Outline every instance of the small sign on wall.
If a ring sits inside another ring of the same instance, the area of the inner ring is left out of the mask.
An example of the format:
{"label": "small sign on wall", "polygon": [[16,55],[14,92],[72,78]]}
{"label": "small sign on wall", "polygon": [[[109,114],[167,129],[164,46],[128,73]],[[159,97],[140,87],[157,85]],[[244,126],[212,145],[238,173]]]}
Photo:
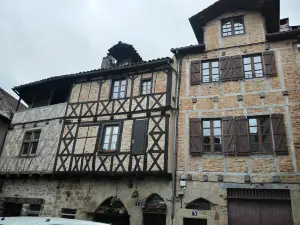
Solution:
{"label": "small sign on wall", "polygon": [[197,211],[192,211],[192,216],[197,216]]}

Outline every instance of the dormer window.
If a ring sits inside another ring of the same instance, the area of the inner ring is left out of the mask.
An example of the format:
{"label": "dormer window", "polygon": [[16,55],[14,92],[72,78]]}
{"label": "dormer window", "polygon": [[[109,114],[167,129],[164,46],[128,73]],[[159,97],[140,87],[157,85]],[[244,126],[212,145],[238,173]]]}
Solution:
{"label": "dormer window", "polygon": [[245,33],[244,24],[244,19],[242,16],[238,16],[240,17],[229,18],[222,20],[222,36],[224,37],[236,35],[243,34]]}

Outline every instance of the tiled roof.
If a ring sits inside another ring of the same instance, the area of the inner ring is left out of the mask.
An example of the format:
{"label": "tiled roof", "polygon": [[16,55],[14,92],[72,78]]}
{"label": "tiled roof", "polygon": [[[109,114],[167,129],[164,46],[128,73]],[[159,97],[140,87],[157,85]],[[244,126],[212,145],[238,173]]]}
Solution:
{"label": "tiled roof", "polygon": [[109,72],[132,68],[136,67],[140,67],[157,63],[170,61],[173,60],[169,57],[164,57],[166,58],[160,58],[147,61],[142,61],[130,64],[131,65],[126,65],[112,68],[108,69],[97,69],[70,74],[63,75],[59,76],[56,76],[32,82],[18,86],[14,87],[13,90],[16,90],[25,87],[38,84],[45,83],[50,81],[54,81],[63,79],[74,78],[78,78],[82,76],[85,76],[93,74],[105,75]]}
{"label": "tiled roof", "polygon": [[[0,116],[4,117],[10,120],[12,117],[14,112],[15,112],[18,102],[18,100],[16,99],[4,90],[1,87],[0,89]],[[25,109],[26,107],[22,104],[20,104],[20,109]]]}
{"label": "tiled roof", "polygon": [[176,48],[172,48],[170,51],[175,54],[178,52],[178,53],[185,54],[185,53],[190,54],[203,52],[205,49],[205,44],[196,44],[198,45],[193,45],[182,47]]}

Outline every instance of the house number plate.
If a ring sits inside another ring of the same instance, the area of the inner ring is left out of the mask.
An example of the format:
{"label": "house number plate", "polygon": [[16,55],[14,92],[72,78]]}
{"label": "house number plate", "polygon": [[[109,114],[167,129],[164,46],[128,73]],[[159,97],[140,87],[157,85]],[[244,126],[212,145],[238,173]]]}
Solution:
{"label": "house number plate", "polygon": [[192,216],[197,216],[197,211],[192,211]]}

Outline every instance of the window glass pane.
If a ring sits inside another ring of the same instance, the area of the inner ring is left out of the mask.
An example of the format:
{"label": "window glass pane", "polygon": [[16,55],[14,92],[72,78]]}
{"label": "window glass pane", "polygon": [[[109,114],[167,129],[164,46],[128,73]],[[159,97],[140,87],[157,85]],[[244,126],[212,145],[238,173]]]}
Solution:
{"label": "window glass pane", "polygon": [[256,127],[250,127],[250,133],[253,134],[257,134],[258,130],[258,128]]}
{"label": "window glass pane", "polygon": [[252,126],[257,126],[257,119],[249,119],[249,125]]}
{"label": "window glass pane", "polygon": [[244,70],[247,71],[251,71],[251,65],[244,65]]}
{"label": "window glass pane", "polygon": [[244,64],[250,64],[251,62],[251,61],[250,57],[245,57],[244,59],[243,57]]}
{"label": "window glass pane", "polygon": [[249,72],[245,72],[245,78],[249,78],[247,79],[252,78],[252,72],[251,71]]}
{"label": "window glass pane", "polygon": [[258,143],[259,141],[258,135],[250,135],[250,143]]}
{"label": "window glass pane", "polygon": [[120,92],[119,97],[120,98],[124,98],[125,96],[125,92]]}
{"label": "window glass pane", "polygon": [[270,143],[271,141],[270,140],[270,136],[268,135],[262,135],[263,144],[264,143]]}
{"label": "window glass pane", "polygon": [[219,74],[219,69],[217,68],[213,68],[212,70],[212,74]]}
{"label": "window glass pane", "polygon": [[255,76],[258,77],[263,77],[263,71],[261,70],[257,70],[259,71],[255,71]]}
{"label": "window glass pane", "polygon": [[209,67],[209,63],[202,63],[202,68],[204,69],[208,69]]}
{"label": "window glass pane", "polygon": [[273,147],[272,143],[264,143],[263,145],[265,153],[266,152],[273,152]]}
{"label": "window glass pane", "polygon": [[256,64],[254,64],[255,70],[262,70],[262,64],[260,63]]}
{"label": "window glass pane", "polygon": [[122,85],[126,85],[126,80],[122,80],[121,83]]}
{"label": "window glass pane", "polygon": [[220,79],[219,74],[217,75],[212,75],[212,81],[219,81]]}
{"label": "window glass pane", "polygon": [[115,87],[118,87],[120,83],[119,81],[115,81],[114,84]]}
{"label": "window glass pane", "polygon": [[114,87],[113,92],[118,93],[119,89],[118,87]]}
{"label": "window glass pane", "polygon": [[104,150],[108,150],[108,144],[104,144],[103,147]]}
{"label": "window glass pane", "polygon": [[221,137],[214,137],[214,143],[221,144]]}
{"label": "window glass pane", "polygon": [[211,150],[210,149],[210,145],[204,145],[204,152],[210,152]]}
{"label": "window glass pane", "polygon": [[203,75],[206,76],[204,75],[209,75],[209,69],[205,69],[204,71],[203,69]]}
{"label": "window glass pane", "polygon": [[125,86],[121,86],[121,91],[125,91]]}
{"label": "window glass pane", "polygon": [[31,146],[31,150],[30,154],[32,155],[36,154],[37,150],[38,142],[34,142],[34,144],[33,142]]}
{"label": "window glass pane", "polygon": [[262,129],[262,134],[269,134],[270,132],[269,127],[268,126],[264,126],[260,129]]}
{"label": "window glass pane", "polygon": [[259,152],[259,145],[257,144],[251,144],[250,147],[250,151],[253,152]]}
{"label": "window glass pane", "polygon": [[40,131],[36,131],[35,133],[34,131],[34,139],[37,140],[40,138]]}
{"label": "window glass pane", "polygon": [[221,127],[221,121],[219,120],[215,120],[214,123],[214,127]]}
{"label": "window glass pane", "polygon": [[24,143],[23,146],[22,151],[22,155],[27,155],[29,151],[29,143]]}
{"label": "window glass pane", "polygon": [[111,127],[106,127],[105,134],[105,135],[109,136],[111,132]]}
{"label": "window glass pane", "polygon": [[31,140],[32,132],[28,132],[26,133],[25,134],[25,140]]}
{"label": "window glass pane", "polygon": [[218,63],[219,64],[216,60],[215,62],[212,62],[212,67],[215,68],[213,67],[218,67]]}
{"label": "window glass pane", "polygon": [[203,127],[206,128],[210,128],[210,121],[203,121]]}
{"label": "window glass pane", "polygon": [[203,132],[204,136],[210,136],[210,129],[204,129]]}
{"label": "window glass pane", "polygon": [[254,59],[254,63],[258,63],[261,62],[261,56],[255,56]]}
{"label": "window glass pane", "polygon": [[105,135],[104,143],[109,143],[110,137],[108,134],[106,137]]}
{"label": "window glass pane", "polygon": [[109,150],[116,150],[116,143],[112,143],[111,145],[111,149]]}
{"label": "window glass pane", "polygon": [[117,141],[117,139],[118,135],[113,135],[112,140],[113,143],[116,143]]}
{"label": "window glass pane", "polygon": [[210,82],[209,76],[203,76],[203,82],[205,83]]}
{"label": "window glass pane", "polygon": [[113,99],[117,99],[118,97],[118,93],[114,93],[113,95]]}
{"label": "window glass pane", "polygon": [[214,135],[221,135],[221,129],[219,128],[215,128],[214,131]]}
{"label": "window glass pane", "polygon": [[118,134],[119,128],[120,127],[116,126],[113,128],[113,134]]}
{"label": "window glass pane", "polygon": [[215,152],[222,152],[221,145],[219,144],[215,144],[214,149]]}
{"label": "window glass pane", "polygon": [[261,117],[260,120],[261,125],[265,126],[269,126],[270,124],[270,118],[268,117]]}
{"label": "window glass pane", "polygon": [[203,141],[204,139],[204,144],[210,144],[210,137],[204,137],[204,138]]}

